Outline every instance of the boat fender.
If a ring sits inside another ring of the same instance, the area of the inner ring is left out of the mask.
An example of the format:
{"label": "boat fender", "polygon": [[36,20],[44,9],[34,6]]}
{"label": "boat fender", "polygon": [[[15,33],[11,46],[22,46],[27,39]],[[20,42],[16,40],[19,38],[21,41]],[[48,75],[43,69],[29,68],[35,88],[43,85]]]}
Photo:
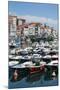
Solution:
{"label": "boat fender", "polygon": [[17,80],[18,76],[18,74],[17,70],[15,70],[13,76],[14,80]]}

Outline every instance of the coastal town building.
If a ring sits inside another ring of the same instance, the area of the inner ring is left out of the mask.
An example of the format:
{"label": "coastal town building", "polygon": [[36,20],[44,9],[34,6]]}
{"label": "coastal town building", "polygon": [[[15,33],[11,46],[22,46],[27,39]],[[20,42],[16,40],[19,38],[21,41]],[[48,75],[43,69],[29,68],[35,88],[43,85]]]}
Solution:
{"label": "coastal town building", "polygon": [[24,29],[24,27],[26,20],[24,19],[17,18],[17,29],[16,33],[19,37],[20,34],[20,36],[25,33],[23,31]]}
{"label": "coastal town building", "polygon": [[35,35],[35,27],[32,25],[30,25],[28,26],[29,30],[29,35]]}
{"label": "coastal town building", "polygon": [[26,20],[21,18],[17,16],[15,16],[9,15],[8,20],[8,26],[9,32],[9,36],[13,37],[17,36],[16,35],[20,37],[21,36],[32,36],[30,35],[42,37],[43,35],[46,39],[47,37],[47,36],[52,34],[56,39],[56,34],[57,36],[56,31],[55,29],[54,31],[54,29],[50,27],[45,24],[37,23],[39,22],[34,22],[26,23]]}
{"label": "coastal town building", "polygon": [[26,20],[24,19],[18,18],[17,16],[17,24],[18,26],[21,25],[25,24]]}
{"label": "coastal town building", "polygon": [[17,16],[9,16],[8,19],[8,24],[9,36],[14,37],[16,36],[17,24],[16,26]]}
{"label": "coastal town building", "polygon": [[24,27],[24,36],[28,36],[29,34],[29,28],[28,27]]}

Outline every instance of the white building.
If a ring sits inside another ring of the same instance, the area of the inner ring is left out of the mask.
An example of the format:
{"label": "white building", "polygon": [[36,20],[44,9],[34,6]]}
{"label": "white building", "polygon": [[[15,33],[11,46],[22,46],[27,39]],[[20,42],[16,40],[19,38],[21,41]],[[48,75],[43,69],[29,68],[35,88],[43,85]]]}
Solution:
{"label": "white building", "polygon": [[24,36],[28,36],[29,34],[29,28],[27,27],[26,29],[24,26]]}
{"label": "white building", "polygon": [[56,38],[57,34],[56,30],[53,30],[53,34],[54,38]]}
{"label": "white building", "polygon": [[29,35],[35,35],[35,27],[31,25],[27,28],[29,28]]}
{"label": "white building", "polygon": [[39,37],[41,33],[41,28],[39,26],[38,28],[38,33]]}
{"label": "white building", "polygon": [[8,22],[9,28],[8,26],[9,30],[9,36],[14,37],[16,36],[16,26],[17,16],[9,16],[8,18]]}
{"label": "white building", "polygon": [[49,27],[48,29],[47,32],[48,30],[48,35],[52,34],[51,33],[51,29]]}
{"label": "white building", "polygon": [[17,18],[17,22],[18,26],[21,25],[25,24],[26,19],[25,21],[25,19]]}

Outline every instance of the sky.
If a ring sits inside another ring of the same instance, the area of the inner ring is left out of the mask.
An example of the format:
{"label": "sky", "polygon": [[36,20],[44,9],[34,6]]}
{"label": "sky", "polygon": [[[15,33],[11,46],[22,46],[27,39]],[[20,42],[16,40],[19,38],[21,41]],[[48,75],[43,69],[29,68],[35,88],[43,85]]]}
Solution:
{"label": "sky", "polygon": [[9,14],[16,15],[22,18],[26,19],[27,22],[38,22],[45,23],[50,26],[55,28],[56,29],[57,29],[58,19],[58,5],[56,4],[49,4],[37,3],[33,3],[23,2],[9,1],[8,4],[8,10]]}

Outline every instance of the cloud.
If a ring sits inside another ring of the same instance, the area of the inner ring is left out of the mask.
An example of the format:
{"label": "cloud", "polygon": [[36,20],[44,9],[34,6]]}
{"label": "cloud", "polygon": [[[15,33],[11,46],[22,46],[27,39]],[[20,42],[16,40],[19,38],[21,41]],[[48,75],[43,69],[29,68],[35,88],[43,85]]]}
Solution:
{"label": "cloud", "polygon": [[26,16],[19,16],[19,18],[27,19],[26,20],[26,22],[36,22],[45,23],[51,27],[54,27],[52,28],[57,29],[58,25],[58,21],[53,19],[42,17],[33,16],[29,15],[24,15]]}
{"label": "cloud", "polygon": [[18,18],[26,19],[26,22],[39,22],[43,24],[45,23],[46,24],[50,26],[51,27],[52,27],[57,30],[58,28],[58,20],[50,19],[52,18],[41,17],[29,15],[22,16],[18,15],[15,13],[15,14],[10,12],[8,13],[14,15],[18,16]]}
{"label": "cloud", "polygon": [[25,16],[19,16],[19,18],[23,18],[26,19],[27,22],[38,22],[45,23],[46,22],[46,18],[34,16],[27,15]]}

